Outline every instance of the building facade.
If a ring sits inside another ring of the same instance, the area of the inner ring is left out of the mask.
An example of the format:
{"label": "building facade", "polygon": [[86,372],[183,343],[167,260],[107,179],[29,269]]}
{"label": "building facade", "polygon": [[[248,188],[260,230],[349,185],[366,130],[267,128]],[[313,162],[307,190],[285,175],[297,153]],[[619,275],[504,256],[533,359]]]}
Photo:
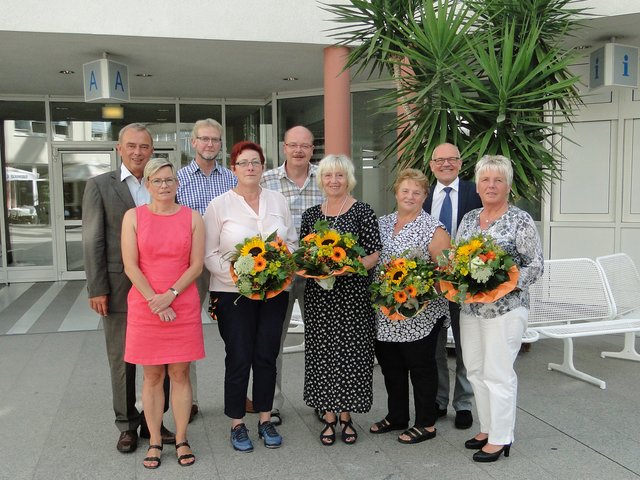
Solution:
{"label": "building facade", "polygon": [[[390,141],[389,127],[396,112],[381,112],[378,98],[389,83],[351,79],[346,98],[350,108],[339,118],[327,118],[327,52],[333,42],[326,31],[332,26],[329,15],[314,0],[241,1],[226,9],[218,2],[192,0],[185,5],[166,0],[147,2],[54,0],[44,5],[33,0],[6,0],[2,6],[12,14],[0,16],[0,58],[3,74],[0,78],[0,185],[2,204],[0,219],[0,282],[69,280],[84,278],[81,248],[82,230],[81,198],[88,178],[118,167],[115,145],[120,128],[130,122],[147,123],[154,137],[156,156],[166,156],[178,167],[191,160],[190,130],[196,119],[211,117],[223,123],[225,139],[220,161],[226,164],[228,151],[237,140],[249,139],[263,145],[270,167],[282,163],[282,133],[295,124],[307,125],[316,136],[314,160],[324,156],[329,126],[350,131],[350,153],[356,165],[358,184],[354,195],[371,204],[380,216],[393,208],[392,184],[394,159],[382,159],[380,153]],[[640,263],[640,188],[640,95],[636,90],[602,89],[593,94],[584,86],[585,102],[572,126],[559,126],[571,141],[562,142],[564,179],[553,184],[536,212],[547,258],[590,256],[625,251]],[[122,107],[122,118],[106,119],[102,108],[108,102],[84,103],[82,64],[104,57],[128,65],[130,102],[115,102]],[[608,2],[616,5],[597,5],[600,16],[579,40],[632,30],[640,14],[634,2]],[[640,39],[627,32],[626,43],[640,44]],[[586,71],[584,63],[576,71]]]}

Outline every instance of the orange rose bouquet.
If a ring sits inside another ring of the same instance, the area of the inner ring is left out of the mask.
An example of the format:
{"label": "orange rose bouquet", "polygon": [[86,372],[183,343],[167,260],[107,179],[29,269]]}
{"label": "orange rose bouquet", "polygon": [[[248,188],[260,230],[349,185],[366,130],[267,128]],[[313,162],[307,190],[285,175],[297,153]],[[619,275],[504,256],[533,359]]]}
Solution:
{"label": "orange rose bouquet", "polygon": [[438,259],[438,264],[442,272],[441,288],[447,299],[460,303],[492,303],[515,289],[519,275],[518,269],[511,256],[504,251],[495,241],[492,237],[479,234],[461,242],[452,244],[452,248],[444,251]]}
{"label": "orange rose bouquet", "polygon": [[437,267],[432,263],[420,258],[413,258],[401,257],[394,258],[381,266],[376,277],[370,287],[372,302],[376,308],[380,309],[382,313],[392,320],[402,320],[413,317],[422,311],[430,301],[438,297],[438,293],[435,289],[437,278]]}
{"label": "orange rose bouquet", "polygon": [[228,257],[231,262],[230,272],[240,294],[249,298],[257,300],[264,300],[276,296],[290,284],[295,270],[295,264],[286,244],[274,232],[264,240],[258,235],[247,239],[235,246],[236,250]]}
{"label": "orange rose bouquet", "polygon": [[366,255],[364,249],[357,243],[358,239],[356,235],[349,233],[341,234],[337,231],[329,228],[328,221],[320,220],[314,224],[314,232],[307,235],[301,240],[299,248],[294,252],[293,256],[298,269],[297,274],[307,278],[312,278],[324,289],[331,290],[335,282],[335,275],[347,272],[367,276],[367,271],[360,259]]}

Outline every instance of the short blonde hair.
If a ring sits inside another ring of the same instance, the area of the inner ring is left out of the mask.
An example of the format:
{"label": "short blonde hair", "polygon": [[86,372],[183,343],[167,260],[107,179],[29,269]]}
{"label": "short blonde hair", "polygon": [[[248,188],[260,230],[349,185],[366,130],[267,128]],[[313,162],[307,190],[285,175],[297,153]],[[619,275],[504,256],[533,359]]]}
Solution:
{"label": "short blonde hair", "polygon": [[510,188],[512,186],[513,178],[513,171],[511,159],[501,155],[485,155],[475,164],[475,182],[478,183],[480,175],[486,170],[496,170],[504,176]]}
{"label": "short blonde hair", "polygon": [[355,169],[352,162],[348,156],[341,154],[339,155],[331,154],[324,157],[318,164],[317,177],[317,182],[321,190],[326,194],[323,187],[322,180],[323,175],[329,172],[340,171],[346,174],[347,178],[347,191],[350,193],[355,187],[357,183],[355,176]]}
{"label": "short blonde hair", "polygon": [[164,158],[153,158],[148,161],[145,167],[143,172],[143,176],[146,181],[149,181],[149,178],[156,173],[162,168],[167,167],[167,166],[171,168],[172,174],[176,178],[176,170],[174,166],[168,159]]}
{"label": "short blonde hair", "polygon": [[410,168],[406,168],[399,172],[393,186],[394,191],[396,194],[401,183],[406,180],[410,180],[416,182],[423,189],[428,196],[429,190],[429,184],[428,179],[425,174],[421,171],[417,169]]}
{"label": "short blonde hair", "polygon": [[218,131],[221,138],[223,137],[223,129],[221,124],[215,120],[210,118],[200,120],[196,121],[192,130],[191,134],[191,138],[194,142],[198,135],[199,129],[206,127],[212,127]]}

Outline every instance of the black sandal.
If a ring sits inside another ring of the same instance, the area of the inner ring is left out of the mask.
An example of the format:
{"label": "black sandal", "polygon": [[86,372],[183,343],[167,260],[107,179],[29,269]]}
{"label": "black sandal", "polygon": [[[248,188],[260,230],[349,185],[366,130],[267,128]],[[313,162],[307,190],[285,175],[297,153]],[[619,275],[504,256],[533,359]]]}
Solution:
{"label": "black sandal", "polygon": [[[403,432],[398,438],[398,442],[405,444],[414,444],[422,442],[436,437],[436,428],[432,431],[428,431],[425,427],[420,427],[414,426],[409,429]],[[406,440],[399,438],[403,435],[407,435],[410,439]]]}
{"label": "black sandal", "polygon": [[[161,458],[158,456],[148,456],[143,459],[143,465],[143,466],[148,469],[157,469],[161,464]],[[153,449],[159,450],[161,453],[164,447],[161,445],[150,445],[148,448],[148,452]],[[154,465],[146,465],[144,462],[156,462],[156,464]]]}
{"label": "black sandal", "polygon": [[[375,423],[369,428],[370,433],[375,434],[381,434],[396,430],[403,430],[407,428],[408,424],[400,425],[395,425],[389,422],[386,417],[380,421]],[[374,431],[374,426],[376,428]]]}
{"label": "black sandal", "polygon": [[[358,436],[358,434],[353,425],[351,417],[347,420],[340,419],[340,424],[342,428],[341,438],[344,443],[348,445],[352,445],[356,443]],[[347,428],[351,429],[353,433],[346,432]]]}
{"label": "black sandal", "polygon": [[[326,421],[325,419],[324,424],[325,426],[320,434],[320,438],[322,445],[326,446],[330,446],[334,444],[336,439],[335,431],[335,427],[337,423],[337,419],[332,422]],[[331,433],[325,434],[328,429]]]}
{"label": "black sandal", "polygon": [[[187,454],[179,455],[177,459],[178,462],[180,466],[184,467],[193,465],[195,462],[195,456],[192,452]],[[178,454],[178,449],[181,447],[186,447],[191,448],[187,440],[184,441],[175,445],[176,450],[176,454]],[[183,460],[187,460],[193,458],[193,461],[187,463],[183,463]]]}

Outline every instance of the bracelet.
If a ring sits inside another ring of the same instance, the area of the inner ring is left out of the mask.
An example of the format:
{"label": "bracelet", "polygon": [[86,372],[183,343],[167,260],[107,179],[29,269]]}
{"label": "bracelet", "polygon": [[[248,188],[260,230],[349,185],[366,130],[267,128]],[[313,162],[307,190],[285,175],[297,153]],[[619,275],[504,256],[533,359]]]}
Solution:
{"label": "bracelet", "polygon": [[171,287],[168,289],[176,298],[179,294],[178,290],[174,289],[176,288]]}

